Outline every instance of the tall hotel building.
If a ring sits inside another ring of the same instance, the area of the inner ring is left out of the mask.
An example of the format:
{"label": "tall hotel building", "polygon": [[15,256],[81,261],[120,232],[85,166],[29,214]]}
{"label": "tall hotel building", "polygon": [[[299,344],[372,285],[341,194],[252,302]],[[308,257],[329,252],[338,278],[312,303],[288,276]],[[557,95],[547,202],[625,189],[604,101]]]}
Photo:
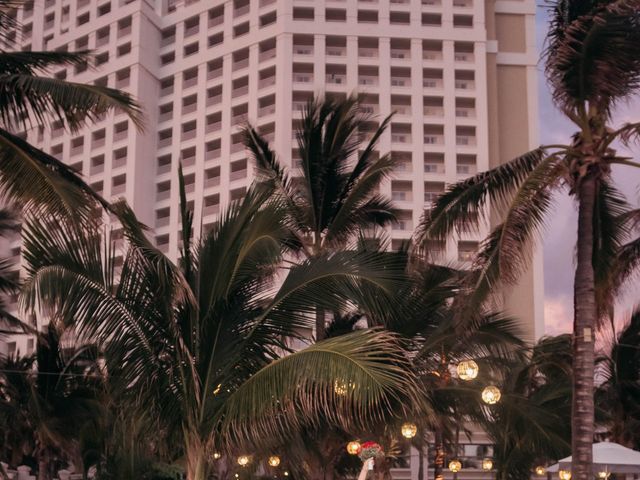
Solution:
{"label": "tall hotel building", "polygon": [[[363,107],[377,118],[397,112],[379,144],[379,152],[389,152],[400,161],[395,176],[382,187],[401,211],[390,232],[395,244],[410,237],[425,209],[447,184],[491,167],[537,145],[537,120],[535,24],[535,0],[228,0],[33,0],[17,13],[22,29],[15,35],[24,50],[94,50],[96,68],[77,66],[53,72],[57,78],[127,89],[145,106],[146,130],[140,133],[124,114],[110,115],[76,134],[69,134],[58,122],[27,132],[29,140],[79,170],[90,184],[108,200],[125,196],[143,222],[152,227],[158,247],[174,258],[178,256],[179,212],[178,163],[183,162],[188,199],[195,212],[196,235],[215,222],[222,207],[243,196],[254,175],[237,128],[248,119],[270,138],[283,161],[295,167],[296,145],[293,133],[306,101],[321,91],[334,95],[363,94]],[[531,338],[541,332],[541,274],[538,260],[520,286],[505,294],[505,308],[521,318]],[[473,254],[482,235],[451,240],[441,247],[444,259],[465,261]],[[0,346],[0,352],[33,349],[19,340]],[[19,242],[10,244],[14,255],[19,255]]]}

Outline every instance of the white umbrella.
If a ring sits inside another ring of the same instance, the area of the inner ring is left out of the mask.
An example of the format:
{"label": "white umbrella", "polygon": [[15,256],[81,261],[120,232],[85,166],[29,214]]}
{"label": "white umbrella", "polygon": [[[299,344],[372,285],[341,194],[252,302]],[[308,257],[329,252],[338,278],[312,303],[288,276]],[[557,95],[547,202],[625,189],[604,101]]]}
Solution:
{"label": "white umbrella", "polygon": [[[616,443],[608,442],[593,443],[593,472],[606,471],[612,473],[640,473],[640,452],[625,447]],[[561,469],[566,470],[571,469],[572,457],[570,456],[561,460],[556,464],[547,468],[547,472],[556,472]]]}

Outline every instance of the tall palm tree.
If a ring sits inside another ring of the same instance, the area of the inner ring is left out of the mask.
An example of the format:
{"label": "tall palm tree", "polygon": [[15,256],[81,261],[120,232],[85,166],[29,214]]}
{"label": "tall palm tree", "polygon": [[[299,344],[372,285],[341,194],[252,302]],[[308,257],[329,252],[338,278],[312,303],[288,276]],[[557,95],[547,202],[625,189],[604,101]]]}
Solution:
{"label": "tall palm tree", "polygon": [[602,423],[606,426],[609,440],[613,441],[634,449],[640,449],[640,309],[636,309],[627,323],[614,340],[608,352],[599,361],[599,371],[604,379],[596,391],[596,404],[604,416]]}
{"label": "tall palm tree", "polygon": [[478,272],[473,282],[474,298],[483,298],[487,291],[500,284],[515,282],[527,263],[531,245],[551,208],[554,195],[564,191],[574,198],[578,206],[578,236],[574,291],[575,304],[573,345],[574,359],[572,426],[573,479],[590,480],[594,426],[594,334],[600,317],[609,307],[599,292],[612,292],[597,280],[606,279],[612,252],[616,251],[620,237],[610,230],[621,206],[610,175],[611,165],[640,166],[615,152],[612,146],[618,139],[624,142],[640,137],[640,123],[626,124],[614,129],[610,125],[615,106],[635,94],[640,83],[640,39],[640,0],[555,0],[549,3],[551,22],[544,57],[547,77],[556,105],[578,129],[568,144],[542,146],[515,159],[449,187],[426,217],[422,230],[426,237],[443,239],[454,231],[463,232],[476,228],[490,210],[501,215],[502,221],[494,228],[478,254]]}
{"label": "tall palm tree", "polygon": [[58,326],[51,322],[46,332],[38,334],[35,354],[24,357],[9,357],[1,360],[0,383],[0,424],[6,440],[4,448],[9,450],[14,468],[22,463],[25,455],[34,456],[38,465],[38,480],[48,480],[56,475],[55,467],[70,461],[77,461],[79,456],[77,448],[78,434],[84,426],[103,414],[100,399],[101,377],[94,348],[88,344],[81,346],[70,345],[65,348]]}
{"label": "tall palm tree", "polygon": [[[394,219],[391,202],[377,192],[378,186],[391,174],[394,163],[389,155],[378,156],[375,150],[379,139],[388,126],[391,117],[384,118],[374,130],[369,140],[364,142],[364,134],[373,119],[362,111],[356,96],[350,96],[345,99],[336,99],[328,97],[309,101],[304,110],[299,128],[296,133],[299,155],[301,176],[296,176],[295,170],[287,168],[280,162],[268,143],[255,128],[248,126],[244,129],[245,142],[264,178],[271,183],[277,195],[284,200],[292,229],[301,247],[300,252],[308,258],[318,257],[342,249],[364,229],[385,225]],[[324,310],[319,308],[316,315],[316,340],[324,339],[326,323]]]}
{"label": "tall palm tree", "polygon": [[88,215],[95,200],[107,205],[78,175],[74,170],[55,158],[30,144],[14,132],[27,131],[36,125],[43,126],[53,121],[62,121],[70,130],[75,130],[113,110],[125,111],[138,126],[142,126],[141,109],[129,94],[108,87],[72,82],[55,78],[50,75],[53,70],[65,67],[83,65],[91,61],[91,55],[89,51],[71,52],[50,52],[16,51],[16,45],[10,38],[10,33],[20,28],[15,19],[15,11],[22,6],[25,0],[0,0],[0,188],[5,196],[17,203],[28,206],[47,206],[72,217]]}
{"label": "tall palm tree", "polygon": [[[0,298],[0,339],[7,334],[13,334],[26,331],[31,331],[31,329],[8,311],[8,306],[5,298]],[[19,289],[19,285],[13,272],[15,270],[14,259],[10,258],[0,259],[0,294],[5,295],[15,295]],[[18,219],[13,209],[9,208],[0,209],[0,237],[9,239],[20,230]]]}
{"label": "tall palm tree", "polygon": [[[214,447],[231,453],[260,446],[275,439],[283,440],[297,423],[317,419],[320,412],[329,423],[356,428],[380,418],[389,410],[401,415],[403,400],[417,402],[413,377],[395,336],[384,331],[370,330],[330,339],[289,355],[287,341],[308,325],[317,304],[328,309],[342,308],[361,284],[375,284],[380,291],[392,290],[396,274],[379,256],[347,252],[305,260],[297,264],[281,263],[291,243],[284,209],[260,188],[251,188],[244,199],[223,213],[218,223],[194,246],[191,236],[192,213],[186,209],[184,185],[182,180],[183,250],[179,267],[173,264],[149,243],[133,214],[124,206],[119,213],[128,242],[121,268],[115,268],[112,248],[105,255],[99,226],[67,226],[54,217],[30,218],[25,229],[25,258],[29,275],[24,288],[24,306],[50,305],[63,320],[75,324],[81,335],[101,341],[110,378],[121,384],[121,398],[132,397],[134,404],[155,414],[180,444],[189,480],[206,479]],[[334,390],[335,381],[349,381],[356,387],[343,396]]]}

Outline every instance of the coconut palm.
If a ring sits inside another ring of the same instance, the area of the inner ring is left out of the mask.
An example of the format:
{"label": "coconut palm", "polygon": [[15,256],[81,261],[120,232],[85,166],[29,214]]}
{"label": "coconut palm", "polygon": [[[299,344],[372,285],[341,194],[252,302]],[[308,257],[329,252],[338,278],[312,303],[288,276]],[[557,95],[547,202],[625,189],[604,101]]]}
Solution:
{"label": "coconut palm", "polygon": [[608,439],[634,449],[640,449],[640,310],[636,309],[627,323],[614,340],[606,355],[601,358],[599,364],[599,371],[604,379],[596,391],[596,403],[604,416],[602,423],[607,429]]}
{"label": "coconut palm", "polygon": [[608,311],[607,294],[612,291],[596,281],[605,277],[611,258],[607,255],[617,250],[619,237],[606,228],[614,226],[610,220],[619,216],[621,205],[610,175],[611,165],[640,166],[617,153],[612,146],[617,140],[628,141],[640,135],[640,124],[626,124],[612,129],[610,123],[616,106],[636,93],[640,78],[640,23],[638,19],[640,0],[557,0],[549,3],[551,23],[544,57],[547,77],[556,105],[578,129],[568,144],[543,146],[497,167],[450,186],[424,219],[423,232],[425,237],[443,239],[454,231],[465,232],[477,227],[491,211],[501,215],[502,221],[494,228],[478,254],[478,272],[473,282],[474,299],[482,299],[490,289],[502,284],[515,282],[527,264],[532,244],[552,206],[554,196],[564,191],[574,198],[578,206],[578,238],[575,277],[574,355],[573,436],[573,479],[589,480],[591,476],[594,407],[593,403],[594,369],[594,333],[601,313]]}
{"label": "coconut palm", "polygon": [[562,335],[557,337],[545,337],[538,341],[527,355],[511,367],[502,385],[504,400],[493,408],[491,419],[482,423],[485,430],[494,443],[494,464],[496,468],[496,478],[500,480],[519,479],[529,477],[535,466],[539,464],[544,466],[568,455],[570,450],[571,428],[570,422],[572,359],[571,352],[571,339],[569,335]]}
{"label": "coconut palm", "polygon": [[[12,334],[31,330],[25,325],[21,321],[8,311],[5,298],[0,298],[0,339],[7,334]],[[15,295],[18,291],[19,285],[12,271],[15,271],[14,259],[0,259],[0,293],[4,295]],[[6,208],[0,210],[0,237],[5,238],[10,238],[21,230],[14,209]]]}
{"label": "coconut palm", "polygon": [[[364,284],[374,285],[383,292],[393,288],[395,273],[379,256],[345,251],[292,264],[281,262],[292,242],[282,206],[268,200],[271,194],[256,186],[238,203],[231,206],[195,246],[191,237],[193,215],[187,210],[182,187],[183,253],[178,267],[151,245],[132,213],[126,207],[118,206],[127,242],[122,266],[115,269],[113,249],[104,247],[99,226],[69,227],[54,217],[30,218],[25,229],[25,257],[28,274],[24,289],[24,306],[50,305],[64,321],[74,324],[81,335],[101,341],[110,378],[120,384],[122,398],[130,397],[140,409],[155,411],[168,435],[178,438],[189,480],[206,479],[214,447],[232,454],[284,440],[297,423],[322,418],[336,425],[357,428],[380,418],[389,410],[401,414],[404,395],[415,396],[414,381],[394,334],[370,330],[330,339],[289,355],[288,338],[297,338],[299,329],[306,328],[317,306],[328,309],[342,309],[350,299],[350,293]],[[356,387],[343,396],[333,390],[335,382],[340,380],[352,382]]]}
{"label": "coconut palm", "polygon": [[[296,133],[299,155],[293,162],[300,162],[301,176],[297,177],[294,169],[289,169],[280,162],[268,143],[255,128],[248,126],[244,129],[245,143],[265,180],[271,183],[277,195],[284,200],[292,229],[301,247],[299,251],[308,258],[318,257],[342,249],[364,229],[385,225],[394,219],[391,202],[377,192],[378,186],[391,174],[394,163],[389,155],[379,156],[375,150],[379,139],[388,126],[391,117],[385,118],[375,127],[369,140],[365,142],[363,134],[371,126],[372,118],[363,112],[356,96],[350,96],[345,99],[336,99],[328,97],[309,101],[304,109],[300,125]],[[326,323],[324,311],[319,308],[316,317],[316,340],[324,339]]]}
{"label": "coconut palm", "polygon": [[32,456],[38,464],[38,480],[48,480],[56,475],[56,466],[61,467],[67,462],[80,460],[77,445],[78,433],[89,424],[104,414],[99,398],[100,394],[101,377],[94,348],[89,344],[77,347],[72,344],[65,347],[58,326],[51,322],[45,332],[38,334],[35,353],[29,356],[4,358],[1,362],[0,377],[0,424],[4,437],[4,446],[14,467],[20,465],[25,456]]}
{"label": "coconut palm", "polygon": [[43,126],[59,119],[71,130],[75,130],[113,110],[125,111],[139,127],[142,123],[140,108],[129,94],[108,87],[71,82],[51,77],[51,71],[61,68],[86,64],[92,60],[89,52],[50,52],[16,51],[16,45],[10,39],[10,33],[20,28],[15,19],[15,11],[25,3],[21,0],[0,0],[0,122],[0,187],[4,195],[17,203],[28,206],[46,206],[73,216],[80,215],[84,218],[89,212],[94,200],[105,202],[68,166],[25,141],[24,136],[13,133],[27,131],[35,125]]}

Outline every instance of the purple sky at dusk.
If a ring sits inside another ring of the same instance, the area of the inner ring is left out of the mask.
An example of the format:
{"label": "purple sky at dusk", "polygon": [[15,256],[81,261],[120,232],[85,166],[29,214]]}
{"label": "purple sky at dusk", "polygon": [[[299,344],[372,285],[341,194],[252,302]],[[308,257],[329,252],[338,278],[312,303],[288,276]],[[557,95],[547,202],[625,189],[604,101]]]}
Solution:
{"label": "purple sky at dusk", "polygon": [[[555,334],[571,331],[573,306],[572,292],[574,269],[574,250],[576,238],[577,220],[576,209],[572,200],[566,197],[558,197],[553,214],[548,221],[544,236],[545,325],[545,334]],[[557,143],[567,143],[573,128],[554,107],[551,101],[548,88],[542,75],[543,65],[539,65],[539,76],[540,143],[544,144]],[[627,196],[629,201],[637,206],[640,198],[640,170],[629,167],[622,167],[612,171],[618,186]],[[640,286],[636,283],[628,288],[616,307],[616,318],[621,321],[628,317],[635,304],[640,303]],[[537,18],[537,38],[540,51],[542,48],[547,27],[547,15],[544,7],[539,7]],[[637,106],[640,102],[635,102],[635,109],[628,105],[621,107],[616,114],[616,122],[638,121]],[[640,144],[633,153],[636,158],[640,157]]]}

